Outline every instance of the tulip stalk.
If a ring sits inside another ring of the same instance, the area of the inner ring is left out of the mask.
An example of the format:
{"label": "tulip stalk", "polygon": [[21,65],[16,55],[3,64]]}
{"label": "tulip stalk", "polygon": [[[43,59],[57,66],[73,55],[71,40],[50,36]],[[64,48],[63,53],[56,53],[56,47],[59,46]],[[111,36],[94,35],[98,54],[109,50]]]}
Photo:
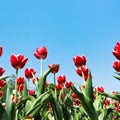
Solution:
{"label": "tulip stalk", "polygon": [[42,74],[42,57],[40,60],[40,77]]}
{"label": "tulip stalk", "polygon": [[15,98],[15,102],[16,104],[17,94],[17,85],[18,73],[18,69],[16,69],[16,73],[15,84],[15,96],[14,100]]}
{"label": "tulip stalk", "polygon": [[56,77],[54,72],[53,76],[54,74],[54,84],[56,87]]}
{"label": "tulip stalk", "polygon": [[[54,80],[54,84],[56,88],[56,77],[54,72],[53,76],[54,74],[54,79],[53,77]],[[57,96],[57,92],[55,87],[55,96]]]}
{"label": "tulip stalk", "polygon": [[27,84],[27,88],[29,91],[29,78]]}

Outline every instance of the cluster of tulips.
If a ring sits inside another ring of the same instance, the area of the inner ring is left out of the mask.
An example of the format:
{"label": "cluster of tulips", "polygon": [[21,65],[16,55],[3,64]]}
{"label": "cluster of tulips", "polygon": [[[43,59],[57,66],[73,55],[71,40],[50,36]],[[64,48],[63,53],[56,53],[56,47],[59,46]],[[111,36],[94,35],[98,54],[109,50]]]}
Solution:
{"label": "cluster of tulips", "polygon": [[[92,74],[90,70],[86,66],[87,61],[85,55],[78,55],[73,58],[73,63],[76,68],[76,73],[84,80],[84,84],[76,87],[72,81],[67,81],[66,76],[64,75],[56,76],[60,69],[60,65],[55,63],[48,66],[47,70],[43,72],[42,69],[42,61],[47,58],[48,52],[46,46],[42,46],[36,49],[34,53],[35,58],[37,58],[40,62],[40,76],[36,76],[36,72],[34,68],[25,68],[24,72],[24,76],[19,76],[19,71],[24,68],[26,63],[28,62],[28,58],[21,54],[17,55],[13,54],[10,57],[10,61],[11,65],[15,70],[15,77],[9,76],[5,76],[3,75],[5,71],[1,66],[0,69],[0,120],[120,120],[120,95],[118,91],[114,91],[111,93],[106,93],[101,85],[100,87],[94,88],[92,82]],[[118,42],[115,46],[113,51],[113,55],[118,59],[114,62],[113,67],[115,69],[117,76],[113,76],[120,81],[120,43]],[[49,83],[47,77],[50,73],[53,74],[53,83]],[[35,90],[31,90],[29,86],[30,81],[32,81],[35,88]],[[0,58],[3,54],[3,49],[0,45]],[[13,84],[10,83],[12,78]]]}

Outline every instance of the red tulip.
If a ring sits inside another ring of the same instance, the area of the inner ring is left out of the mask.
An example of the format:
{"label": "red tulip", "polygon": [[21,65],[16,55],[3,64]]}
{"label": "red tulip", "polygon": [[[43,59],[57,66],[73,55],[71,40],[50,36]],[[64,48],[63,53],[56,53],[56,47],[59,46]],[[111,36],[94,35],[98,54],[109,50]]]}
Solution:
{"label": "red tulip", "polygon": [[75,56],[77,57],[73,57],[73,61],[76,67],[81,67],[86,65],[86,57],[84,56]]}
{"label": "red tulip", "polygon": [[17,86],[17,90],[21,92],[24,90],[24,84],[21,84]]}
{"label": "red tulip", "polygon": [[79,76],[84,77],[85,82],[88,78],[88,74],[89,76],[88,72],[88,68],[84,67],[80,67],[82,68],[78,68],[77,67],[76,72]]}
{"label": "red tulip", "polygon": [[45,59],[47,57],[48,51],[47,53],[47,48],[44,46],[43,46],[39,48],[36,48],[36,52],[35,50],[34,55],[37,59],[42,59],[40,58]]}
{"label": "red tulip", "polygon": [[56,86],[56,90],[60,91],[61,89],[62,91],[62,85],[58,83]]}
{"label": "red tulip", "polygon": [[7,83],[3,80],[0,80],[0,88],[3,88],[6,84]]}
{"label": "red tulip", "polygon": [[30,90],[28,91],[29,95],[30,95],[34,96],[35,94],[35,90]]}
{"label": "red tulip", "polygon": [[118,94],[118,92],[116,91],[112,91],[112,94]]}
{"label": "red tulip", "polygon": [[23,58],[25,57],[21,54],[17,55],[11,55],[10,60],[10,62],[13,67],[13,68],[18,69],[22,69],[25,65],[28,60],[28,58]]}
{"label": "red tulip", "polygon": [[[59,64],[58,66],[54,68],[51,72],[55,74],[56,73],[58,72],[60,67],[59,68]],[[57,65],[55,64],[51,64],[53,65],[48,65],[49,68],[51,68]]]}
{"label": "red tulip", "polygon": [[80,101],[77,97],[74,101],[74,105],[77,106],[79,106],[80,105]]}
{"label": "red tulip", "polygon": [[3,93],[0,89],[0,98],[3,94]]}
{"label": "red tulip", "polygon": [[104,92],[104,88],[101,86],[100,85],[97,89],[97,92]]}
{"label": "red tulip", "polygon": [[[11,99],[12,103],[14,103],[15,101],[14,95]],[[18,103],[19,99],[17,98],[16,97],[16,103]]]}
{"label": "red tulip", "polygon": [[1,66],[0,69],[0,76],[2,76],[5,71]]}
{"label": "red tulip", "polygon": [[78,98],[76,94],[74,93],[71,94],[72,98]]}
{"label": "red tulip", "polygon": [[104,107],[106,108],[109,104],[110,106],[110,100],[108,99],[107,98],[104,102]]}
{"label": "red tulip", "polygon": [[1,45],[0,47],[0,57],[1,57],[3,53],[3,49]]}
{"label": "red tulip", "polygon": [[60,84],[64,84],[66,80],[66,76],[64,75],[62,76],[58,76],[57,78],[57,82]]}
{"label": "red tulip", "polygon": [[24,77],[20,77],[18,78],[17,79],[17,83],[18,85],[23,84],[24,84]]}
{"label": "red tulip", "polygon": [[26,78],[29,78],[27,79],[33,78],[33,74],[37,73],[36,72],[33,68],[26,68],[24,73]]}
{"label": "red tulip", "polygon": [[66,82],[65,84],[66,88],[70,89],[68,88],[72,87],[70,86],[74,84],[73,83],[71,80],[70,82]]}
{"label": "red tulip", "polygon": [[39,81],[41,79],[37,77],[32,79],[33,84],[36,82],[34,81]]}
{"label": "red tulip", "polygon": [[113,65],[113,68],[118,72],[120,72],[120,61],[115,61]]}
{"label": "red tulip", "polygon": [[115,47],[114,48],[113,52],[112,52],[115,57],[119,60],[120,60],[120,42],[117,42]]}

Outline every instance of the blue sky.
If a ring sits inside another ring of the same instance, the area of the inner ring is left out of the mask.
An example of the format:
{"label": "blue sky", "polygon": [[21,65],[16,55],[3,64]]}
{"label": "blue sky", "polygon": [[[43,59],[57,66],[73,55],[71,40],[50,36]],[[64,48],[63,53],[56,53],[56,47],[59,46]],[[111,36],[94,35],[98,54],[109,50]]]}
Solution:
{"label": "blue sky", "polygon": [[[36,48],[43,45],[47,47],[48,51],[48,55],[47,59],[43,61],[43,70],[47,70],[48,64],[56,63],[60,63],[60,72],[56,75],[66,75],[68,81],[72,80],[75,83],[83,83],[83,81],[75,72],[76,68],[73,63],[72,58],[77,55],[85,55],[87,59],[87,67],[91,70],[93,78],[93,83],[95,87],[104,86],[105,91],[111,91],[116,90],[120,91],[120,82],[113,78],[114,72],[115,72],[112,67],[114,60],[116,60],[112,54],[112,51],[116,43],[120,41],[120,6],[119,8],[120,1],[118,0],[113,1],[113,0],[77,0],[43,0],[19,0],[21,1],[13,0],[8,0],[4,1],[0,1],[0,44],[4,49],[4,53],[0,60],[0,65],[6,70],[5,75],[15,73],[15,70],[11,66],[9,60],[11,54],[17,54],[21,53],[25,55],[24,56],[29,58],[28,62],[24,68],[29,67],[33,67],[36,71],[39,76],[39,62],[33,55]],[[52,73],[48,77],[48,81],[52,83]],[[20,75],[23,75],[24,69],[20,71]]]}

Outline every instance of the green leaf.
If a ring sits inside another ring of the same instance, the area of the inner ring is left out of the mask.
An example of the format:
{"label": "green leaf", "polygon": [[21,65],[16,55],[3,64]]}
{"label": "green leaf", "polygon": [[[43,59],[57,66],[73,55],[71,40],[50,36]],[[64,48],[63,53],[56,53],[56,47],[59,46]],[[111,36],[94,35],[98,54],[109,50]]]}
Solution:
{"label": "green leaf", "polygon": [[6,102],[6,109],[9,119],[11,119],[12,115],[11,117],[12,109],[12,88],[8,83],[7,85],[7,89]]}
{"label": "green leaf", "polygon": [[43,106],[47,104],[51,97],[51,96],[50,92],[46,92],[42,94],[34,101],[34,102],[29,110],[26,114],[26,118],[27,116],[36,117],[38,115]]}
{"label": "green leaf", "polygon": [[62,109],[58,102],[57,101],[57,100],[55,96],[53,91],[52,93],[52,97],[50,103],[51,101],[52,109],[53,109],[53,113],[55,120],[62,120],[63,116]]}
{"label": "green leaf", "polygon": [[26,104],[27,101],[31,101],[32,103],[33,104],[35,100],[36,99],[32,96],[29,96],[22,98],[19,103],[18,103],[16,107],[17,107],[18,110],[22,104]]}
{"label": "green leaf", "polygon": [[120,80],[120,76],[112,76],[118,80]]}
{"label": "green leaf", "polygon": [[37,92],[37,97],[38,97],[44,92],[45,88],[46,78],[51,71],[59,65],[57,63],[57,65],[50,68],[44,72],[41,76],[39,82],[38,80],[37,89],[38,87]]}
{"label": "green leaf", "polygon": [[80,100],[83,107],[91,120],[98,120],[97,112],[96,111],[90,98],[87,96],[80,92],[78,92],[78,90],[73,86],[71,86],[71,87],[73,91],[74,92],[75,92]]}
{"label": "green leaf", "polygon": [[9,76],[2,76],[1,75],[0,80],[6,80],[4,79],[11,77]]}
{"label": "green leaf", "polygon": [[107,97],[111,97],[109,98],[115,99],[119,101],[120,101],[120,94],[116,94],[108,93],[101,93],[99,94],[103,95]]}
{"label": "green leaf", "polygon": [[24,85],[24,90],[22,95],[23,97],[24,98],[28,96],[27,84],[25,80]]}
{"label": "green leaf", "polygon": [[95,101],[94,99],[94,103],[93,104],[95,109],[98,110],[99,108],[103,108],[104,100],[105,102],[106,97],[102,95],[97,95]]}
{"label": "green leaf", "polygon": [[71,119],[71,115],[69,111],[66,107],[62,105],[63,116],[64,120],[70,120]]}
{"label": "green leaf", "polygon": [[27,112],[30,108],[34,102],[30,100],[27,100],[25,106],[25,113],[27,113]]}
{"label": "green leaf", "polygon": [[[70,95],[68,94],[67,94],[64,99],[64,104],[62,106],[63,116],[64,120],[70,120],[71,119],[71,115],[68,109],[69,104],[71,106],[73,105],[73,101],[70,99]],[[72,110],[72,107],[71,108]]]}
{"label": "green leaf", "polygon": [[0,102],[0,120],[10,120],[7,113],[5,109]]}
{"label": "green leaf", "polygon": [[90,98],[92,102],[93,100],[93,93],[92,80],[91,72],[89,70],[88,80],[87,78],[86,85],[86,96]]}

